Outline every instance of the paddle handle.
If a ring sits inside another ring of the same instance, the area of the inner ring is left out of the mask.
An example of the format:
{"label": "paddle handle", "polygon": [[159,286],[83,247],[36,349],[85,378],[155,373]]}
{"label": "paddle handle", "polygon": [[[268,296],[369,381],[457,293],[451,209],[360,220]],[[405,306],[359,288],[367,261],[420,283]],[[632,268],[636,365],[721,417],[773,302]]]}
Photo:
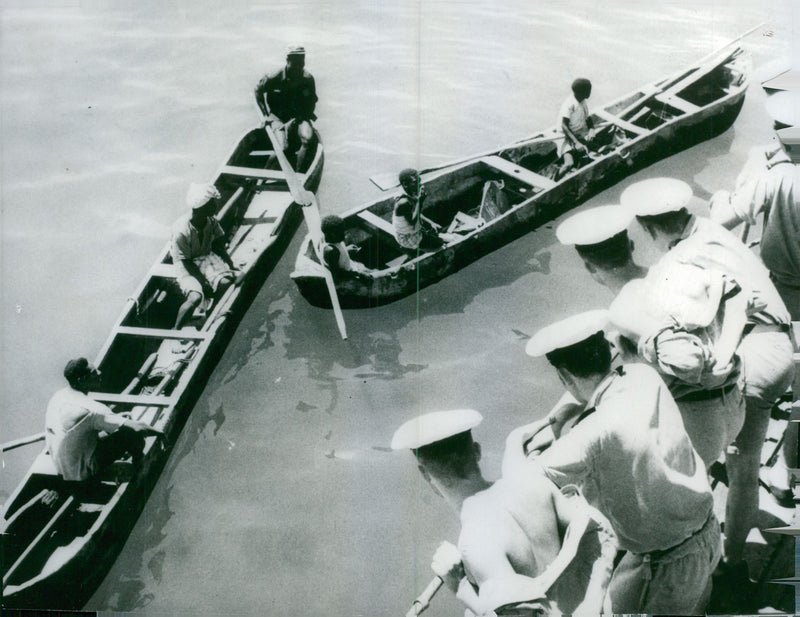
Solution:
{"label": "paddle handle", "polygon": [[411,607],[405,617],[416,617],[428,608],[431,600],[443,585],[443,579],[437,575],[431,581],[422,593],[414,601]]}
{"label": "paddle handle", "polygon": [[37,434],[22,438],[9,442],[2,445],[2,452],[4,452],[15,449],[19,447],[33,443],[36,443],[45,439],[45,434],[46,433],[42,432]]}
{"label": "paddle handle", "polygon": [[320,248],[323,238],[318,204],[314,195],[303,187],[284,153],[280,143],[267,118],[264,127],[266,134],[271,142],[280,166],[286,179],[293,200],[300,205],[302,210],[315,251],[320,264],[324,270],[324,276],[330,297],[333,310],[341,337],[346,341],[347,337],[344,319],[332,275],[326,266]]}

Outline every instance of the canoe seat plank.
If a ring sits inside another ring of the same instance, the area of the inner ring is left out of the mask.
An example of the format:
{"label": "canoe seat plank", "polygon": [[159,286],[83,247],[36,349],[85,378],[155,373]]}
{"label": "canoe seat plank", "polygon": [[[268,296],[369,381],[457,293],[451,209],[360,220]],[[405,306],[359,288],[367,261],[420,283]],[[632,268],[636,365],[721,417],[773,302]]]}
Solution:
{"label": "canoe seat plank", "polygon": [[121,334],[152,338],[167,339],[190,340],[204,340],[210,338],[211,333],[206,331],[198,331],[193,329],[179,330],[123,326],[119,326],[116,331]]}
{"label": "canoe seat plank", "polygon": [[277,221],[277,217],[271,216],[263,216],[261,217],[244,217],[241,222],[242,225],[253,225],[274,223]]}
{"label": "canoe seat plank", "polygon": [[386,232],[394,237],[394,229],[392,224],[368,210],[363,210],[358,212],[358,216],[363,220],[373,226]]}
{"label": "canoe seat plank", "polygon": [[594,112],[600,118],[625,130],[633,133],[639,135],[645,134],[649,132],[648,130],[626,121],[601,109]]}
{"label": "canoe seat plank", "polygon": [[[231,166],[225,165],[220,170],[220,174],[225,174],[243,177],[255,178],[269,180],[276,180],[285,181],[285,176],[281,170],[270,170],[255,168],[235,166]],[[305,175],[298,173],[297,175],[300,183],[303,184],[305,181]]]}
{"label": "canoe seat plank", "polygon": [[519,179],[533,187],[545,190],[552,188],[557,184],[555,181],[519,166],[512,163],[498,156],[488,156],[478,159],[483,163],[501,172],[506,175]]}
{"label": "canoe seat plank", "polygon": [[175,264],[159,263],[152,266],[150,271],[151,275],[166,278],[177,278],[179,274],[178,270]]}
{"label": "canoe seat plank", "polygon": [[680,97],[671,94],[663,93],[655,97],[657,101],[661,102],[689,114],[696,112],[701,108]]}
{"label": "canoe seat plank", "polygon": [[266,156],[273,155],[275,151],[271,150],[254,150],[250,152],[250,156]]}
{"label": "canoe seat plank", "polygon": [[103,403],[125,404],[166,407],[172,406],[177,401],[172,397],[163,396],[143,395],[119,394],[112,393],[90,392],[89,396],[93,399]]}

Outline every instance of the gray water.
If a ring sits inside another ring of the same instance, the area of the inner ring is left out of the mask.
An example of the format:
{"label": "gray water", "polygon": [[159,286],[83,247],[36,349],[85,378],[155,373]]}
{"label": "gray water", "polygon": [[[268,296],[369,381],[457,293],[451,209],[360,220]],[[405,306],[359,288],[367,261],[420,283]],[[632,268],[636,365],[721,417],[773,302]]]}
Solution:
{"label": "gray water", "polygon": [[[2,441],[41,431],[46,400],[62,384],[61,369],[69,357],[96,355],[120,309],[166,241],[170,223],[183,212],[187,183],[209,179],[243,132],[258,122],[251,91],[262,74],[281,65],[286,44],[302,42],[319,91],[318,124],[326,145],[326,165],[319,197],[323,212],[340,212],[379,195],[367,176],[412,165],[424,167],[510,142],[550,126],[574,76],[586,76],[595,83],[590,103],[600,104],[692,63],[758,23],[769,22],[745,39],[757,66],[790,54],[793,4],[749,2],[505,2],[355,2],[191,3],[17,2],[0,7],[0,127],[2,131]],[[87,608],[152,615],[395,615],[404,613],[432,575],[429,560],[440,540],[457,538],[457,518],[420,478],[409,455],[386,451],[392,433],[404,420],[424,411],[462,407],[478,408],[487,419],[474,433],[483,446],[483,472],[497,478],[505,435],[511,428],[544,415],[562,391],[546,365],[526,357],[523,344],[538,328],[569,313],[607,305],[612,297],[589,278],[573,251],[558,245],[548,224],[417,295],[378,310],[345,312],[350,339],[340,341],[331,312],[308,307],[289,279],[302,228],[256,299],[206,387],[130,539]],[[734,127],[719,138],[659,163],[587,203],[613,203],[629,182],[658,175],[675,175],[691,182],[698,197],[731,186],[749,148],[772,138],[762,92],[755,84]],[[1,495],[7,497],[38,451],[36,445],[4,454]],[[462,614],[457,602],[442,591],[428,611],[430,617]]]}

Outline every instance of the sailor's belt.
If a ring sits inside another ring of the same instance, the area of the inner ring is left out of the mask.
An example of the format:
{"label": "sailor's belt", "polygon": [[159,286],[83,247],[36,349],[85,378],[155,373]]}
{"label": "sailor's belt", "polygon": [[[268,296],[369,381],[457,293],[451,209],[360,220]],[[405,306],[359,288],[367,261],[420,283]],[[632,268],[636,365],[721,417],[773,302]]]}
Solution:
{"label": "sailor's belt", "polygon": [[788,333],[790,330],[790,324],[762,324],[748,324],[744,329],[744,335],[753,334],[773,332],[781,332]]}
{"label": "sailor's belt", "polygon": [[702,526],[679,543],[669,548],[642,553],[638,553],[642,558],[648,561],[658,561],[665,557],[671,557],[676,553],[680,553],[682,548],[688,548],[688,546],[693,539],[707,531],[711,525],[716,525],[717,530],[719,530],[719,524],[712,509]]}
{"label": "sailor's belt", "polygon": [[700,390],[688,393],[675,398],[677,402],[691,402],[706,401],[726,396],[733,392],[737,385],[736,383],[724,387],[708,390]]}

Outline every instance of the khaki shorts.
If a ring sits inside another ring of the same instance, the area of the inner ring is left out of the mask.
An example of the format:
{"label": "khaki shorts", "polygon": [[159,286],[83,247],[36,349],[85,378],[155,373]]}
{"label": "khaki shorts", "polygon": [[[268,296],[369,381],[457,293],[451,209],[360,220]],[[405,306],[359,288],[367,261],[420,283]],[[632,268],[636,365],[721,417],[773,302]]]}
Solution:
{"label": "khaki shorts", "polygon": [[687,615],[703,614],[711,592],[712,574],[721,557],[721,533],[718,521],[712,512],[702,528],[688,539],[672,549],[646,554],[626,553],[614,572],[609,586],[606,611],[616,613],[637,613]]}

